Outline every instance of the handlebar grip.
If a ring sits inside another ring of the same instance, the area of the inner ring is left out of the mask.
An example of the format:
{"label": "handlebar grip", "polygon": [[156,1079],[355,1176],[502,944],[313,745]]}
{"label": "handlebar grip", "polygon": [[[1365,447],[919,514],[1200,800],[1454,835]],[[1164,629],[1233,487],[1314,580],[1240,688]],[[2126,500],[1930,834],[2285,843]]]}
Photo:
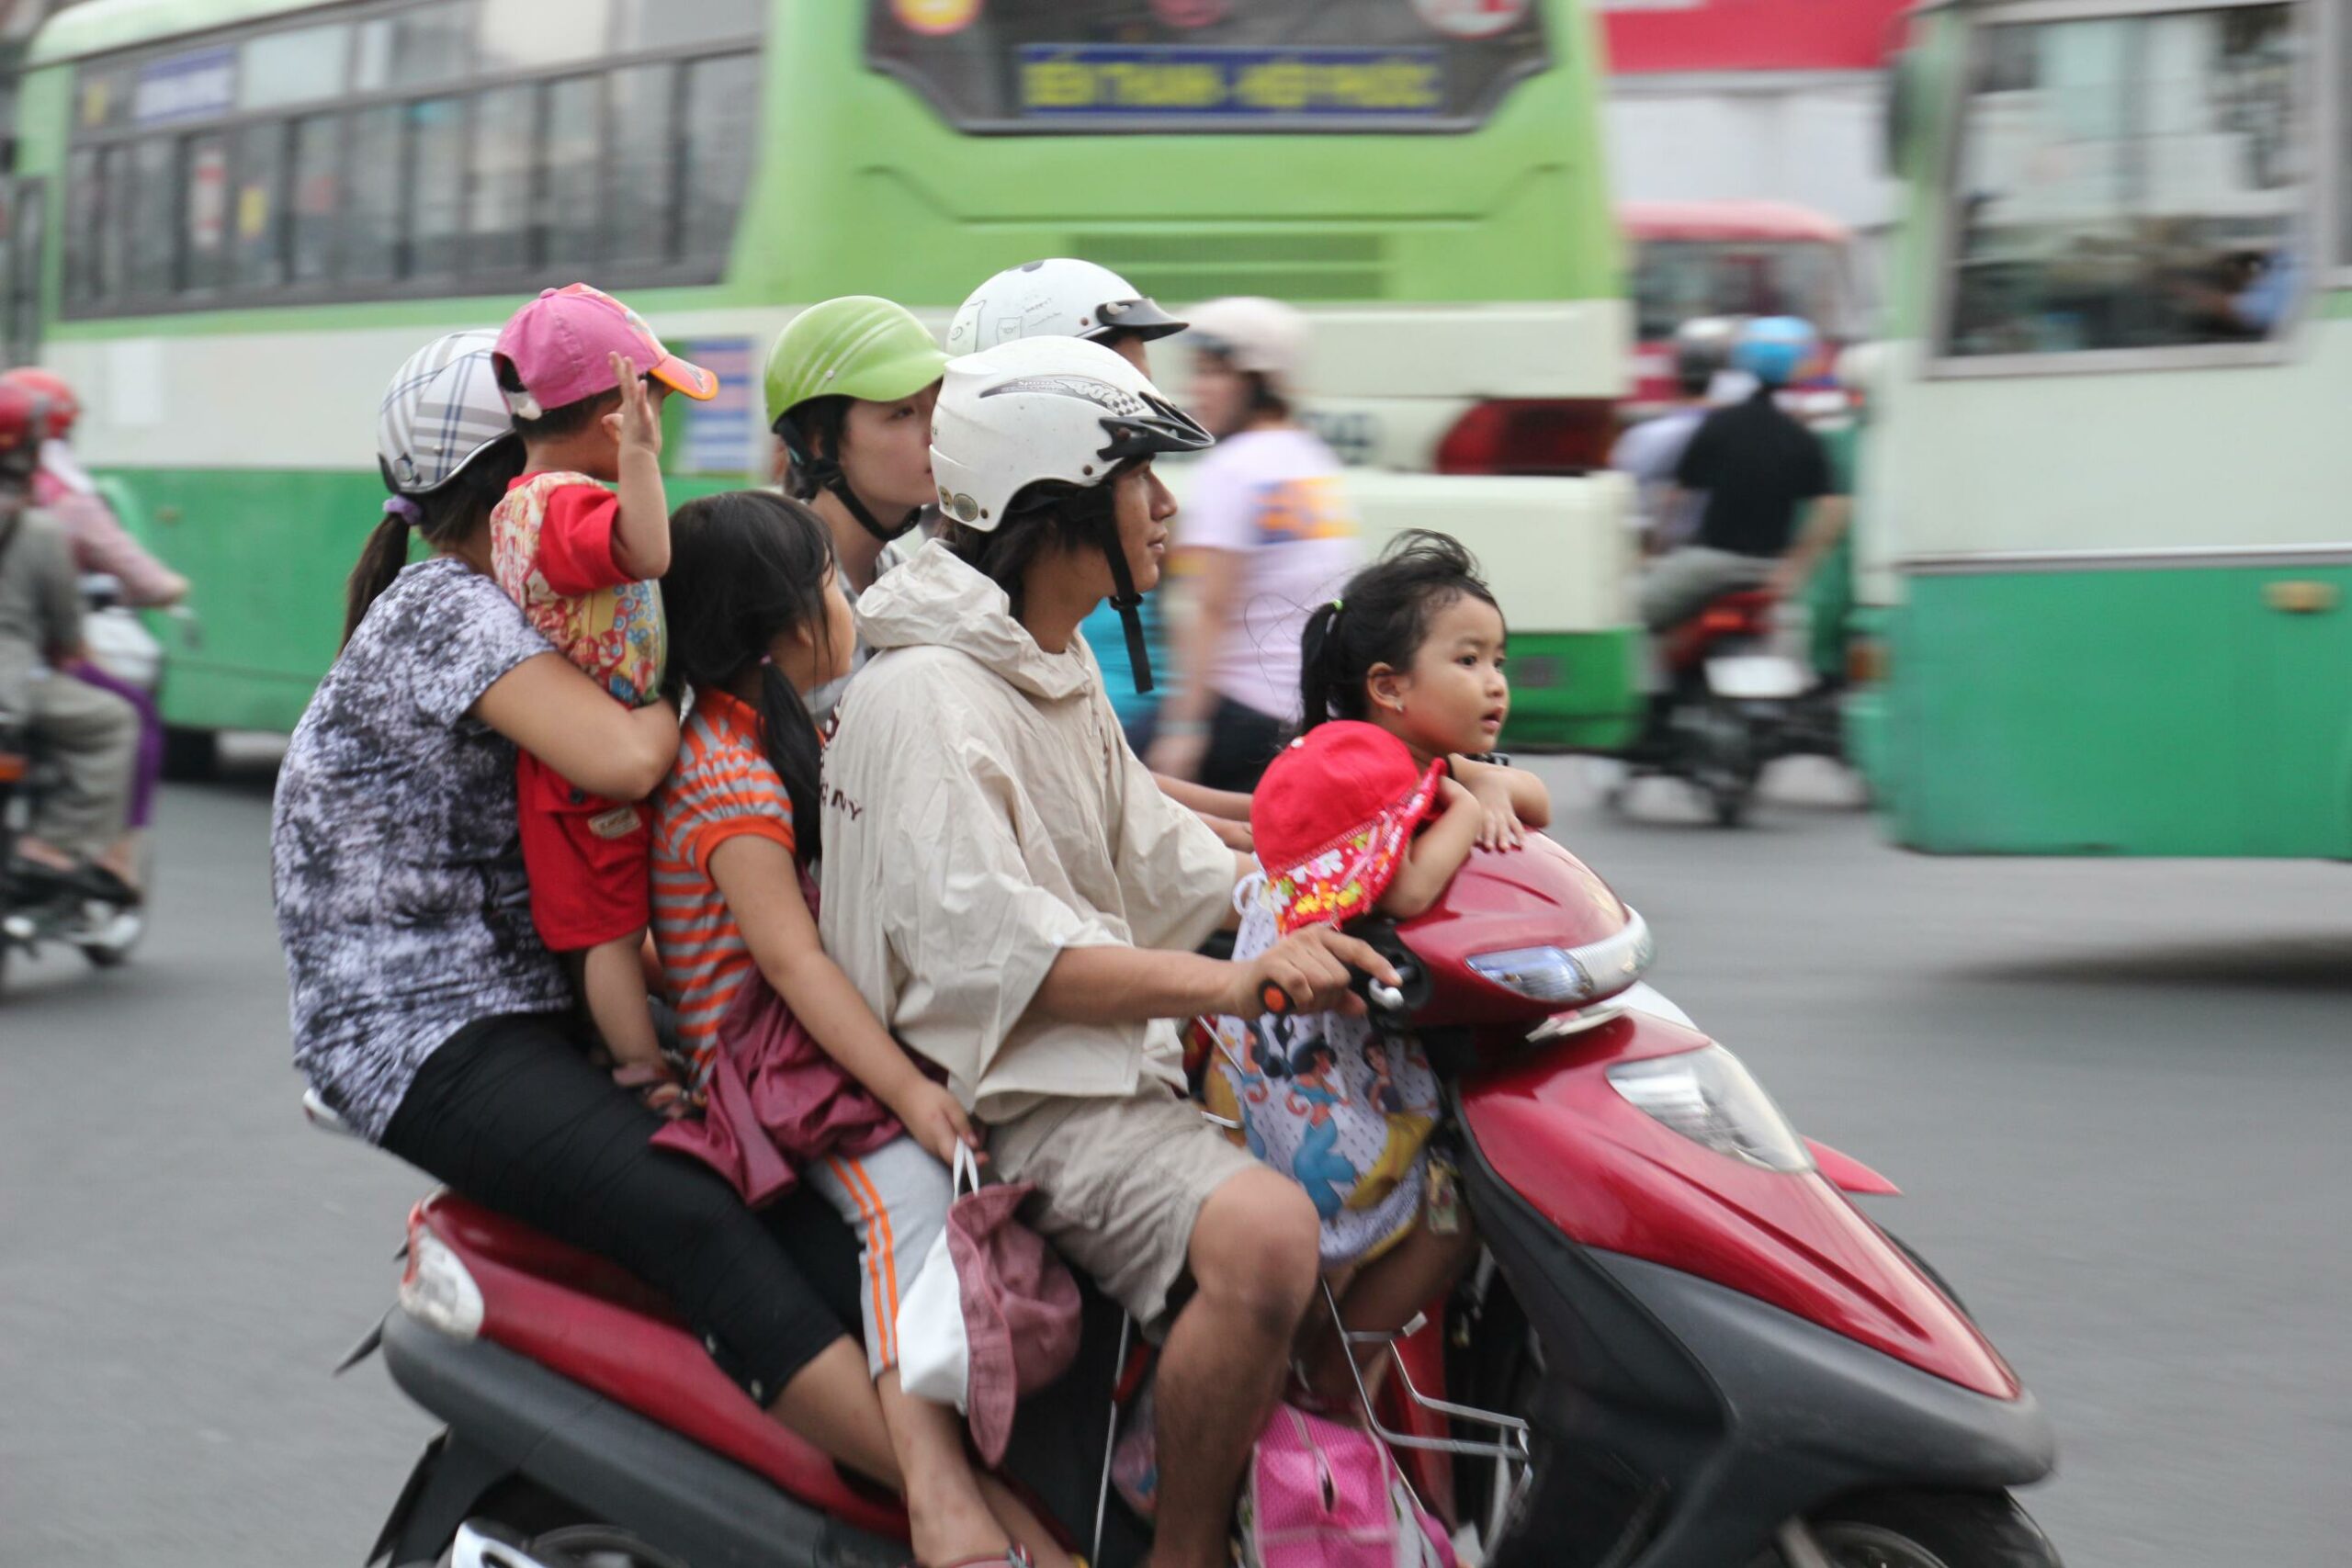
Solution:
{"label": "handlebar grip", "polygon": [[1269,980],[1262,985],[1259,998],[1262,1011],[1268,1015],[1280,1016],[1289,1014],[1296,1010],[1295,998],[1280,983]]}

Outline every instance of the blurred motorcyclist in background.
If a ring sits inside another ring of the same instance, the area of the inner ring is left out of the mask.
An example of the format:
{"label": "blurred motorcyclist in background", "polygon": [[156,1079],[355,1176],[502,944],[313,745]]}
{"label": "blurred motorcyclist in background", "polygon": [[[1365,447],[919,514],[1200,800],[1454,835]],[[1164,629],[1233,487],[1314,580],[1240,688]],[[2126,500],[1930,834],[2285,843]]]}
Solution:
{"label": "blurred motorcyclist in background", "polygon": [[1663,553],[1687,543],[1696,532],[1702,498],[1678,490],[1674,478],[1683,453],[1713,404],[1711,393],[1728,365],[1740,323],[1730,317],[1703,317],[1685,321],[1674,333],[1673,347],[1678,401],[1668,410],[1626,429],[1611,451],[1610,467],[1631,477],[1636,487],[1636,518],[1645,556]]}
{"label": "blurred motorcyclist in background", "polygon": [[34,475],[49,419],[46,402],[21,385],[0,383],[0,729],[17,729],[45,751],[57,771],[54,785],[40,792],[28,830],[16,839],[10,879],[34,874],[79,875],[93,896],[126,905],[139,901],[133,847],[123,828],[138,729],[136,715],[125,700],[62,672],[84,659],[79,588],[66,536],[59,523],[30,502]]}
{"label": "blurred motorcyclist in background", "polygon": [[1657,559],[1637,590],[1640,615],[1652,631],[1672,628],[1723,593],[1759,586],[1783,596],[1801,581],[1814,560],[1844,529],[1847,501],[1835,492],[1827,455],[1819,437],[1779,405],[1778,395],[1818,352],[1819,339],[1810,324],[1796,317],[1772,317],[1747,322],[1732,353],[1733,367],[1755,378],[1758,386],[1743,401],[1708,413],[1690,439],[1675,470],[1677,489],[1705,493],[1695,540]]}
{"label": "blurred motorcyclist in background", "polygon": [[[32,501],[64,527],[77,571],[112,579],[114,601],[130,609],[161,608],[177,604],[187,596],[189,581],[163,562],[130,535],[73,450],[70,435],[81,412],[77,395],[62,378],[39,367],[23,367],[0,375],[0,383],[19,386],[45,401],[49,412],[32,485]],[[151,823],[154,794],[163,771],[165,745],[163,721],[150,690],[105,668],[86,656],[69,668],[74,677],[129,702],[138,716],[140,729],[126,827],[134,835]]]}
{"label": "blurred motorcyclist in background", "polygon": [[1309,613],[1336,593],[1362,559],[1359,530],[1339,459],[1294,416],[1310,333],[1302,313],[1272,299],[1239,297],[1210,301],[1191,313],[1191,330],[1197,347],[1192,394],[1194,414],[1217,438],[1218,446],[1196,466],[1179,522],[1179,567],[1190,601],[1188,619],[1176,627],[1176,668],[1148,758],[1153,771],[1225,791],[1249,792],[1296,723],[1302,635]]}

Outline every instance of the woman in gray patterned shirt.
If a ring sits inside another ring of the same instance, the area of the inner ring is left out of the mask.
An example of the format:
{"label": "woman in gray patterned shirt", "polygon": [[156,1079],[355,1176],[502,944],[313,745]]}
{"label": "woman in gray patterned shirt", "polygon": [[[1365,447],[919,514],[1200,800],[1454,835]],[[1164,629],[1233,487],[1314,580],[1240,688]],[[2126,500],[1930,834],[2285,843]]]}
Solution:
{"label": "woman in gray patterned shirt", "polygon": [[[530,752],[583,790],[628,800],[650,795],[669,767],[679,739],[673,709],[617,705],[540,637],[487,574],[488,515],[523,460],[491,369],[489,331],[438,339],[404,366],[384,398],[378,446],[391,499],[352,581],[348,638],[288,745],[274,807],[273,864],[277,919],[290,975],[295,1060],[320,1095],[358,1132],[478,1201],[622,1264],[670,1297],[720,1367],[755,1401],[837,1459],[889,1484],[897,1474],[863,1354],[789,1256],[830,1213],[798,1209],[755,1215],[709,1169],[648,1146],[657,1117],[587,1060],[571,1021],[570,986],[534,931],[516,831],[516,749]],[[404,565],[412,529],[433,548],[428,560]]]}

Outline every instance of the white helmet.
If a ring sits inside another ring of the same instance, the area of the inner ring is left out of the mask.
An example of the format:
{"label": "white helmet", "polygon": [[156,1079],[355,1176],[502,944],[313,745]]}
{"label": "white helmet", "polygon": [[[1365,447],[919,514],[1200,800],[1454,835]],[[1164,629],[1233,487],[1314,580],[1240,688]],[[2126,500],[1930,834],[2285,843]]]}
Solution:
{"label": "white helmet", "polygon": [[1131,458],[1206,448],[1214,438],[1120,355],[1095,343],[1067,336],[1021,338],[948,361],[933,419],[931,457],[941,506],[945,515],[978,532],[992,532],[1002,524],[1006,506],[1025,486],[1043,480],[1057,480],[1085,489],[1101,484],[1117,465]]}
{"label": "white helmet", "polygon": [[1190,328],[1196,348],[1223,356],[1238,370],[1262,375],[1285,389],[1293,388],[1305,367],[1310,334],[1307,320],[1299,310],[1279,301],[1262,297],[1228,297],[1204,303],[1191,313]]}
{"label": "white helmet", "polygon": [[997,274],[975,289],[956,314],[944,340],[950,355],[972,353],[1028,337],[1076,337],[1097,341],[1125,332],[1148,341],[1182,331],[1186,326],[1112,270],[1074,257],[1035,261]]}

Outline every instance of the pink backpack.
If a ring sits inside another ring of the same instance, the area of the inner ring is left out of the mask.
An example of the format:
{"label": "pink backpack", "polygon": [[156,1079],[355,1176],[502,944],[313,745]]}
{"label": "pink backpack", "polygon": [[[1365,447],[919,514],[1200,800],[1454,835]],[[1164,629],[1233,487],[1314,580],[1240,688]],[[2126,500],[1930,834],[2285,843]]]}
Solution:
{"label": "pink backpack", "polygon": [[1239,1518],[1242,1568],[1456,1568],[1455,1555],[1442,1528],[1422,1510],[1385,1446],[1373,1434],[1284,1404],[1279,1406],[1253,1449]]}

